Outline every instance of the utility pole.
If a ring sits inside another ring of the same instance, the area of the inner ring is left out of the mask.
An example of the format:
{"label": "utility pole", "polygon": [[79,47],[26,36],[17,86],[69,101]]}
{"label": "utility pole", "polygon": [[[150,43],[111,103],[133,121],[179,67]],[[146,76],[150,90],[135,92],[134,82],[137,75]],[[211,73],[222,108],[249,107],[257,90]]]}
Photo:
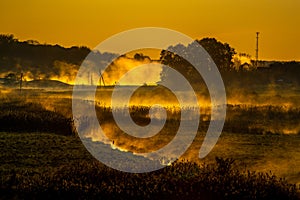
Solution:
{"label": "utility pole", "polygon": [[92,74],[91,72],[88,72],[88,78],[87,76],[88,81],[87,79],[88,82],[88,85],[93,85],[93,81]]}
{"label": "utility pole", "polygon": [[258,45],[259,33],[261,32],[256,32],[256,58],[255,65],[257,68],[258,64]]}
{"label": "utility pole", "polygon": [[101,70],[99,72],[100,77],[100,81],[99,84],[100,82],[100,86],[101,88],[101,83],[102,81],[104,88],[105,86],[105,84],[103,76]]}
{"label": "utility pole", "polygon": [[91,73],[90,80],[90,84],[93,85],[93,77]]}
{"label": "utility pole", "polygon": [[22,84],[23,76],[23,72],[21,72],[20,79],[20,94],[22,90]]}

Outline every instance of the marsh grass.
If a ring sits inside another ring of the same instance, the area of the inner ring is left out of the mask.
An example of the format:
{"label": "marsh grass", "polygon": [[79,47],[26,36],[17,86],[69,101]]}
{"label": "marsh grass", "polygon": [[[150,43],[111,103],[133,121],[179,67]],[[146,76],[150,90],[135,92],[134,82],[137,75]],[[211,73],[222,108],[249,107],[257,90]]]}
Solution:
{"label": "marsh grass", "polygon": [[75,133],[73,126],[73,122],[72,118],[67,118],[62,114],[56,111],[51,111],[44,108],[42,104],[30,102],[27,102],[22,99],[18,99],[11,101],[4,101],[0,103],[0,131],[19,132],[43,132],[54,133],[62,135],[74,135]]}
{"label": "marsh grass", "polygon": [[[111,169],[96,161],[87,151],[74,131],[72,119],[70,117],[70,100],[63,99],[59,105],[60,100],[52,101],[65,109],[54,108],[49,109],[37,99],[31,101],[26,98],[5,98],[0,104],[0,141],[2,149],[1,154],[0,174],[1,178],[0,187],[1,199],[88,199],[92,198],[109,199],[252,199],[299,199],[299,186],[288,183],[285,179],[277,177],[272,172],[260,172],[241,170],[233,159],[216,158],[214,162],[207,164],[202,164],[186,161],[179,161],[161,170],[144,174],[128,174]],[[229,106],[224,131],[248,135],[282,134],[285,127],[297,128],[300,112],[299,108],[291,108],[276,106],[245,106],[236,105]],[[130,113],[134,120],[141,124],[147,124],[149,107],[136,106],[131,108]],[[170,112],[171,117],[168,121],[167,130],[162,133],[166,136],[175,130],[178,125],[180,112],[176,111]],[[112,123],[111,108],[96,106],[99,120],[105,123]],[[206,130],[210,118],[209,113],[202,114],[199,131]]]}

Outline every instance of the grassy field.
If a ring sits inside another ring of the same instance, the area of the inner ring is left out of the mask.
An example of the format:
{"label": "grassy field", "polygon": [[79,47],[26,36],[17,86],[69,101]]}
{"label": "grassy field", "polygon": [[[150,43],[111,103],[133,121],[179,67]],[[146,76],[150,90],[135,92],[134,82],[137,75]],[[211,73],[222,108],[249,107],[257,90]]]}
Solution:
{"label": "grassy field", "polygon": [[297,189],[296,185],[290,184],[271,173],[259,173],[255,172],[238,170],[232,159],[224,159],[218,158],[213,163],[200,165],[190,162],[178,162],[161,170],[155,172],[143,174],[130,174],[114,170],[107,167],[92,158],[90,154],[84,148],[79,138],[72,136],[64,136],[46,133],[8,133],[2,132],[0,135],[0,142],[2,147],[0,172],[1,174],[1,195],[3,199],[20,198],[30,199],[34,198],[59,199],[69,198],[78,199],[98,198],[113,199],[127,199],[131,198],[140,199],[151,199],[155,198],[174,199],[188,198],[193,199],[287,199],[298,199]]}
{"label": "grassy field", "polygon": [[[238,168],[241,170],[247,170],[263,172],[270,172],[270,171],[280,177],[285,177],[290,182],[300,184],[300,145],[300,135],[270,134],[266,135],[244,134],[222,133],[221,137],[212,151],[204,160],[200,160],[199,162],[204,162],[209,163],[213,161],[215,157],[234,158],[238,164]],[[200,146],[201,141],[196,139],[184,156],[186,158],[190,160],[196,160]]]}

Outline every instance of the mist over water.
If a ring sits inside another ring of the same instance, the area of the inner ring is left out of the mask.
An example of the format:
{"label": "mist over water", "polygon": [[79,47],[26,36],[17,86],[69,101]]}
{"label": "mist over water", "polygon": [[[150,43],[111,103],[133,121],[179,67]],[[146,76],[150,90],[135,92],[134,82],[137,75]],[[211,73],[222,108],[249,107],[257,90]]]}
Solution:
{"label": "mist over water", "polygon": [[[199,160],[198,153],[207,129],[207,123],[211,120],[210,113],[211,112],[210,101],[204,96],[202,92],[197,93],[200,106],[200,121],[197,136],[189,149],[180,159],[186,159],[201,163],[205,162],[208,163],[213,161],[215,156],[232,157],[239,163],[241,168],[259,171],[272,171],[278,176],[286,177],[290,181],[294,183],[300,183],[299,167],[300,163],[299,129],[300,109],[299,101],[300,95],[299,90],[276,90],[271,92],[262,88],[255,94],[247,96],[248,91],[241,92],[235,95],[229,95],[226,120],[223,132],[219,141],[210,154],[203,160]],[[143,152],[150,152],[161,148],[173,139],[179,125],[180,111],[177,106],[176,98],[167,90],[160,87],[140,87],[133,95],[131,99],[131,107],[120,107],[120,113],[124,109],[131,109],[131,113],[136,113],[130,117],[139,125],[148,125],[150,116],[147,110],[151,104],[162,104],[167,110],[167,120],[166,124],[160,133],[149,139],[139,139],[125,135],[116,125],[110,117],[110,99],[113,88],[98,88],[96,95],[96,102],[91,101],[91,96],[86,95],[86,99],[97,111],[98,120],[94,123],[99,123],[106,134],[107,138],[99,138],[98,129],[91,125],[87,117],[87,125],[82,124],[82,128],[86,133],[86,138],[96,142],[101,142],[109,146],[116,151],[126,151],[130,155],[143,156]],[[60,112],[67,116],[71,116],[71,90],[47,90],[31,89],[22,91],[21,96],[19,90],[2,87],[0,92],[1,102],[9,102],[20,99],[23,101],[39,103],[48,110]],[[169,163],[168,158],[162,157],[158,163],[166,165]],[[152,118],[160,120],[159,112],[154,112]],[[81,93],[87,93],[88,88],[83,88]],[[172,160],[172,150],[169,154]],[[190,107],[185,107],[188,109],[195,109]],[[280,94],[280,97],[275,94]]]}
{"label": "mist over water", "polygon": [[[300,163],[299,146],[299,124],[300,108],[295,99],[299,99],[299,94],[294,91],[294,99],[290,96],[290,92],[285,92],[281,93],[280,102],[277,97],[267,91],[265,93],[261,92],[253,99],[241,96],[241,93],[228,99],[227,117],[222,135],[213,151],[206,158],[202,160],[198,158],[199,149],[203,141],[207,128],[208,123],[212,120],[210,115],[211,109],[211,105],[209,100],[205,96],[201,96],[201,92],[197,93],[200,106],[200,121],[197,136],[190,148],[180,159],[186,159],[200,163],[213,161],[215,156],[232,157],[245,168],[260,171],[273,171],[276,175],[286,177],[294,183],[300,183],[299,168],[296,166]],[[164,107],[153,109],[152,120],[160,120],[160,113],[159,109],[167,109],[167,119],[166,124],[161,131],[151,138],[145,139],[140,139],[132,137],[124,133],[114,122],[111,114],[110,99],[112,90],[108,88],[98,88],[96,95],[96,109],[99,122],[107,138],[99,137],[99,130],[89,127],[85,130],[87,137],[96,142],[102,142],[110,146],[116,150],[133,153],[131,155],[143,156],[145,152],[155,151],[161,148],[170,142],[173,138],[176,132],[180,122],[181,113],[175,96],[169,91],[158,86],[149,87],[140,87],[132,96],[129,107],[120,104],[118,111],[126,117],[130,117],[139,125],[145,126],[149,123],[150,116],[149,109],[151,105],[160,104]],[[175,149],[168,152],[169,157],[155,155],[158,157],[145,157],[151,160],[159,160],[160,164],[166,165],[172,160]],[[193,112],[199,111],[192,107],[187,106],[183,109],[188,109]],[[185,116],[184,120],[189,120],[194,117],[192,113],[191,115]],[[124,110],[129,110],[130,116],[128,116]],[[126,86],[121,89],[126,90]],[[183,91],[182,95],[187,95]],[[282,101],[287,103],[282,105]],[[91,96],[86,98],[90,100]],[[240,103],[247,99],[244,103]]]}

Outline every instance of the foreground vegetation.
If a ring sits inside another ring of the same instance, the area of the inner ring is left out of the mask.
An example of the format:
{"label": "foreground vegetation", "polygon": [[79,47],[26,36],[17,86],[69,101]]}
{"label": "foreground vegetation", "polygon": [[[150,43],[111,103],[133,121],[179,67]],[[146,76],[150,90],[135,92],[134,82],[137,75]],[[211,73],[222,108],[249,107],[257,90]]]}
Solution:
{"label": "foreground vegetation", "polygon": [[56,135],[44,133],[6,133],[2,132],[0,136],[1,147],[2,146],[0,171],[1,177],[1,184],[0,192],[3,199],[34,199],[38,198],[45,199],[88,199],[92,198],[109,199],[180,199],[184,198],[191,199],[299,199],[297,192],[297,186],[289,183],[283,179],[277,177],[271,173],[258,173],[254,172],[237,170],[233,159],[227,159],[217,158],[213,164],[205,164],[199,165],[192,162],[178,162],[161,170],[155,172],[143,174],[133,174],[120,172],[107,167],[92,158],[82,145],[80,141],[77,137]]}

